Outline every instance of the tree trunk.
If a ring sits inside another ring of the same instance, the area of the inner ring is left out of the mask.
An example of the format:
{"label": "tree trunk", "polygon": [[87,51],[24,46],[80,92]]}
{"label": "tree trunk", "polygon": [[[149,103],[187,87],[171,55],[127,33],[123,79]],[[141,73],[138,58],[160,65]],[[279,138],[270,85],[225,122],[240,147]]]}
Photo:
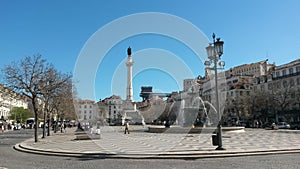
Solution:
{"label": "tree trunk", "polygon": [[54,128],[54,132],[55,134],[58,130],[59,125],[58,124],[60,117],[58,114],[56,121],[56,123]]}
{"label": "tree trunk", "polygon": [[43,118],[43,133],[42,138],[45,138],[46,132],[46,111],[44,111],[43,116],[44,120]]}
{"label": "tree trunk", "polygon": [[38,114],[39,113],[35,112],[35,129],[34,134],[35,138],[35,142],[38,142]]}
{"label": "tree trunk", "polygon": [[48,126],[47,131],[47,136],[50,136],[50,131],[51,123],[50,125],[51,122],[50,117],[50,113],[48,113],[47,116],[47,122]]}
{"label": "tree trunk", "polygon": [[34,134],[34,138],[35,142],[38,142],[38,111],[36,106],[35,99],[37,97],[33,96],[32,97],[32,102],[35,116],[35,120],[34,131],[35,129]]}

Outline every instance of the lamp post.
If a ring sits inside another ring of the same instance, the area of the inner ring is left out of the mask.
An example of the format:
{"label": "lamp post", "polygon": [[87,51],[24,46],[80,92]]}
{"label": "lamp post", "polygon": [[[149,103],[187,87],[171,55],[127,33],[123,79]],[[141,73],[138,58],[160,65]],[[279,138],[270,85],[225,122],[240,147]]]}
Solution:
{"label": "lamp post", "polygon": [[[214,70],[215,76],[215,89],[216,105],[216,109],[218,117],[217,135],[218,143],[218,147],[215,149],[218,150],[225,150],[222,146],[222,135],[221,122],[222,116],[220,110],[219,98],[218,91],[218,69],[223,69],[225,63],[224,61],[220,61],[220,58],[223,53],[223,46],[224,42],[220,40],[220,38],[215,39],[215,35],[214,32],[212,36],[213,38],[213,43],[210,43],[208,47],[206,47],[206,49],[209,61],[205,61],[205,63],[204,63],[207,69]],[[211,66],[210,68],[212,62],[213,64],[212,68]],[[218,66],[219,63],[219,68]]]}

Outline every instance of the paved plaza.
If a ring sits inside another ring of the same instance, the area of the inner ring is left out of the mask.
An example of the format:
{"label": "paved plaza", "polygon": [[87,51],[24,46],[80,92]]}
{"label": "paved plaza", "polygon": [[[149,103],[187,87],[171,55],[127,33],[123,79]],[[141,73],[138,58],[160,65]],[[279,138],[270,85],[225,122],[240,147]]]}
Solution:
{"label": "paved plaza", "polygon": [[66,133],[54,133],[45,139],[41,139],[35,144],[32,138],[14,146],[18,150],[33,153],[50,155],[73,156],[79,157],[82,156],[93,156],[109,158],[192,158],[215,157],[267,154],[290,153],[300,152],[300,131],[294,130],[276,130],[254,129],[247,129],[243,132],[223,132],[223,146],[226,150],[215,151],[216,146],[212,146],[212,133],[187,134],[185,133],[148,133],[146,127],[138,126],[131,126],[131,130],[130,134],[124,134],[124,126],[106,126],[101,128],[101,134],[100,138],[91,140],[75,140],[75,128],[68,128]]}

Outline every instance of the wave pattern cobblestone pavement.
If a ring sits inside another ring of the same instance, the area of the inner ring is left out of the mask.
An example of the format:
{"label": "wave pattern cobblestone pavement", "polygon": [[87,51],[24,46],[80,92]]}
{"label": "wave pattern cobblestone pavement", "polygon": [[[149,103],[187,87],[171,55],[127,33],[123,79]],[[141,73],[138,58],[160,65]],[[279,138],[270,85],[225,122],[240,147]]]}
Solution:
{"label": "wave pattern cobblestone pavement", "polygon": [[219,151],[215,150],[216,147],[212,145],[211,133],[190,134],[168,133],[153,133],[143,132],[147,129],[139,126],[133,126],[130,134],[124,134],[123,127],[119,126],[115,127],[106,126],[101,128],[101,138],[92,140],[74,140],[76,136],[74,134],[75,128],[67,129],[66,133],[54,133],[45,139],[41,139],[36,143],[31,139],[25,141],[15,146],[15,149],[22,151],[43,154],[72,156],[97,155],[102,157],[131,158],[191,158],[214,157],[220,157],[246,155],[285,153],[291,153],[300,152],[300,131],[280,130],[248,129],[244,132],[223,132],[223,146],[227,150]]}

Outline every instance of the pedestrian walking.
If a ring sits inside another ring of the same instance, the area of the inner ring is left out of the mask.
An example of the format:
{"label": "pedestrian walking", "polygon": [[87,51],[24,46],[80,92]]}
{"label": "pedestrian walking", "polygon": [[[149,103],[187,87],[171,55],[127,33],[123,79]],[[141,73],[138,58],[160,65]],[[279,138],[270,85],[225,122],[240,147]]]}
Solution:
{"label": "pedestrian walking", "polygon": [[[64,121],[61,125],[61,133],[65,132],[65,126]],[[63,132],[63,130],[64,130],[64,131]]]}
{"label": "pedestrian walking", "polygon": [[126,131],[129,135],[129,123],[127,121],[125,124],[125,130],[124,134],[126,134]]}
{"label": "pedestrian walking", "polygon": [[66,134],[66,129],[67,125],[65,123],[64,125],[64,131]]}

